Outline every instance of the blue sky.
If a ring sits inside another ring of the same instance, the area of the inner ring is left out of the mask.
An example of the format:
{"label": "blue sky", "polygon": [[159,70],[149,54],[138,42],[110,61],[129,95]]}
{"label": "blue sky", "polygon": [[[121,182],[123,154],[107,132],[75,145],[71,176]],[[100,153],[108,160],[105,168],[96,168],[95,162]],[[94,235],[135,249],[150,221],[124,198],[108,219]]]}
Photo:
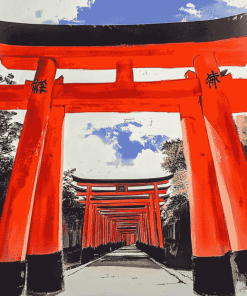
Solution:
{"label": "blue sky", "polygon": [[171,1],[157,0],[148,1],[138,0],[97,0],[88,7],[82,7],[77,9],[78,13],[76,18],[73,20],[60,20],[58,24],[82,24],[89,25],[128,24],[160,23],[169,22],[179,22],[183,20],[191,21],[198,20],[205,20],[224,17],[245,12],[247,11],[247,6],[246,1],[208,0],[199,1],[197,0],[190,2],[182,0],[175,0]]}
{"label": "blue sky", "polygon": [[171,0],[173,1],[157,0],[148,1],[146,0],[69,0],[41,0],[43,1],[25,0],[20,1],[12,0],[1,0],[0,20],[6,21],[26,23],[55,24],[95,25],[102,25],[160,23],[170,22],[193,21],[214,19],[247,12],[247,0]]}
{"label": "blue sky", "polygon": [[157,152],[161,150],[162,146],[162,142],[170,138],[164,135],[150,135],[152,136],[143,135],[140,139],[140,141],[135,140],[131,140],[131,136],[133,133],[131,130],[131,125],[141,129],[143,125],[135,121],[130,121],[128,122],[121,123],[111,127],[104,127],[96,129],[91,123],[88,124],[87,129],[90,132],[85,135],[85,138],[92,136],[96,136],[100,138],[103,143],[108,145],[113,144],[113,148],[115,151],[116,161],[108,162],[108,165],[114,165],[120,162],[123,165],[133,165],[133,161],[138,155],[138,153],[142,153],[143,150],[149,149],[153,152]]}

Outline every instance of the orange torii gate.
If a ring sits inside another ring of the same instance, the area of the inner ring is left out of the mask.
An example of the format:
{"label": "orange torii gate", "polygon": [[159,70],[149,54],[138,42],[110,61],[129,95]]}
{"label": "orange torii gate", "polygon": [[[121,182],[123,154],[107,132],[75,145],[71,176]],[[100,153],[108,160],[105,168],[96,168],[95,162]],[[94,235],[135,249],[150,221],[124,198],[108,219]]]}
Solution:
{"label": "orange torii gate", "polygon": [[[128,216],[129,220],[134,216],[138,216],[140,220],[141,214],[147,214],[145,218],[149,227],[147,229],[145,224],[139,225],[143,233],[141,237],[141,242],[148,242],[152,245],[163,248],[163,243],[159,202],[164,202],[164,197],[169,187],[168,181],[174,175],[170,175],[160,178],[146,179],[134,180],[136,179],[124,180],[101,180],[85,179],[73,176],[73,181],[78,182],[74,186],[77,191],[77,196],[85,196],[87,200],[79,201],[81,203],[86,204],[83,231],[83,247],[86,248],[90,246],[95,247],[102,243],[108,242],[112,242],[109,236],[112,231],[108,230],[113,226],[108,224],[112,221],[112,217],[120,219]],[[104,217],[98,217],[101,215],[106,216],[107,222],[103,224]],[[103,235],[100,240],[98,236],[100,231],[103,231]]]}
{"label": "orange torii gate", "polygon": [[[64,26],[34,25],[0,22],[0,55],[2,64],[9,69],[36,70],[34,81],[25,85],[0,86],[1,99],[0,104],[2,110],[23,109],[27,111],[4,206],[0,227],[0,268],[1,290],[12,295],[20,295],[25,282],[26,262],[28,262],[27,290],[38,292],[51,292],[63,289],[61,225],[61,198],[64,113],[89,112],[131,112],[135,111],[170,112],[180,112],[186,160],[189,172],[189,191],[193,256],[194,290],[199,294],[225,294],[234,291],[229,255],[229,251],[237,252],[238,262],[246,262],[247,238],[246,229],[247,217],[246,182],[247,162],[231,114],[247,111],[247,102],[246,97],[247,79],[233,79],[231,75],[221,76],[219,66],[245,66],[247,62],[247,14],[242,15],[209,21],[131,26]],[[116,83],[63,84],[62,78],[54,82],[56,71],[58,69],[117,69]],[[150,82],[133,82],[133,68],[148,68],[150,67],[168,68],[185,67],[194,67],[195,72],[187,72],[184,79],[170,81]],[[241,272],[247,273],[247,266],[241,266]]]}

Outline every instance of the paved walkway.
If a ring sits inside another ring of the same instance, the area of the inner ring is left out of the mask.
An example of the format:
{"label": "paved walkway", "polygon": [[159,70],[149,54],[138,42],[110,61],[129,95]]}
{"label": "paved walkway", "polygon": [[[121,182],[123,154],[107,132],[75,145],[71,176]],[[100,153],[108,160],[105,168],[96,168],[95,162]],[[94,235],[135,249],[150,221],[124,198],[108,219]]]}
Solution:
{"label": "paved walkway", "polygon": [[192,279],[191,272],[187,271],[180,271],[167,268],[151,259],[147,254],[142,252],[133,245],[124,247],[106,255],[95,261],[85,265],[65,272],[65,282],[66,288],[65,292],[60,293],[59,296],[105,296],[157,296],[161,295],[178,296],[185,296],[194,295],[192,289]]}

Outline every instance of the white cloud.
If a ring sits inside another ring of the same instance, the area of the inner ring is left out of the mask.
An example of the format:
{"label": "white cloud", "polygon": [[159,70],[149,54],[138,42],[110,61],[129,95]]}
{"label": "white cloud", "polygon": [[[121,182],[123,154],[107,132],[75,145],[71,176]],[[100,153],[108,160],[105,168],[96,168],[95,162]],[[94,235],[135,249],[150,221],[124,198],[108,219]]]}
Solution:
{"label": "white cloud", "polygon": [[12,0],[8,0],[1,4],[0,15],[1,21],[17,22],[24,23],[29,23],[38,24],[46,22],[48,23],[58,24],[58,20],[64,19],[68,20],[72,20],[77,17],[77,7],[91,7],[95,0],[42,0],[39,1],[35,0],[24,0],[20,1]]}
{"label": "white cloud", "polygon": [[240,8],[247,8],[247,0],[219,0],[225,2],[226,2],[228,6],[230,6]]}
{"label": "white cloud", "polygon": [[195,8],[195,5],[191,3],[187,3],[187,5],[186,6],[190,8]]}
{"label": "white cloud", "polygon": [[81,175],[87,176],[92,178],[95,177],[101,173],[108,174],[108,171],[111,171],[107,164],[108,162],[112,162],[116,161],[115,152],[113,148],[113,144],[104,144],[99,137],[95,136],[90,136],[87,138],[81,138],[76,132],[72,135],[67,133],[67,128],[65,125],[65,147],[64,151],[65,155],[64,160],[64,169],[66,170],[70,168],[76,168],[78,173]]}
{"label": "white cloud", "polygon": [[[94,178],[132,178],[157,176],[161,176],[165,173],[161,169],[160,165],[163,159],[162,153],[155,153],[150,150],[145,150],[138,154],[137,158],[133,162],[131,166],[122,165],[116,157],[113,147],[115,143],[108,144],[104,144],[100,138],[92,135],[86,138],[85,135],[91,132],[86,129],[88,123],[92,123],[94,128],[98,129],[104,127],[114,127],[114,125],[122,123],[126,120],[140,123],[144,126],[139,127],[129,124],[129,129],[132,133],[130,140],[141,141],[141,137],[145,135],[166,135],[173,138],[181,137],[181,131],[179,113],[154,113],[150,112],[140,113],[139,112],[126,114],[116,113],[94,113],[66,114],[65,121],[65,147],[64,170],[73,168],[77,168],[77,174],[83,177]],[[109,165],[110,162],[117,165]]]}
{"label": "white cloud", "polygon": [[191,15],[193,15],[197,17],[201,17],[202,15],[201,16],[201,11],[196,9],[194,4],[190,3],[187,3],[186,6],[187,8],[182,7],[178,9],[181,11],[184,11],[190,14]]}
{"label": "white cloud", "polygon": [[[115,151],[112,147],[112,145],[105,145],[96,135],[85,139],[81,143],[81,145],[76,148],[74,144],[73,152],[71,149],[70,152],[75,156],[73,162],[70,158],[70,166],[66,167],[66,163],[64,169],[71,168],[71,163],[77,169],[75,175],[86,178],[121,179],[161,177],[168,173],[161,169],[161,164],[163,161],[164,155],[160,152],[155,153],[150,150],[144,150],[138,154],[137,158],[133,161],[133,165],[129,166],[123,165],[113,157]],[[108,165],[107,162],[117,162],[117,165]],[[79,162],[76,156],[80,155]]]}
{"label": "white cloud", "polygon": [[180,117],[179,113],[170,113],[156,112],[158,113],[152,112],[145,112],[141,113],[136,113],[132,120],[142,124],[142,127],[138,127],[133,125],[129,125],[128,128],[132,133],[130,137],[130,141],[138,141],[144,144],[143,136],[165,135],[170,138],[182,138],[182,134],[180,122]]}

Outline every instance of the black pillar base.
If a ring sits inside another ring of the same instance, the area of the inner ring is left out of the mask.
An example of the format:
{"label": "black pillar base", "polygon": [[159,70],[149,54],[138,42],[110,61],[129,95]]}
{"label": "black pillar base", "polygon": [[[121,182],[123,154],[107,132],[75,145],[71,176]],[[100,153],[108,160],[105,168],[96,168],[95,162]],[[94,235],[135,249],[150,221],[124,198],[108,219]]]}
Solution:
{"label": "black pillar base", "polygon": [[0,265],[0,294],[2,295],[6,295],[17,296],[21,295],[25,285],[26,267],[26,261],[21,261],[23,262],[1,262]]}
{"label": "black pillar base", "polygon": [[230,257],[229,252],[223,256],[219,257],[193,257],[193,264],[194,290],[198,295],[234,295],[234,288],[232,272],[230,261]]}
{"label": "black pillar base", "polygon": [[41,293],[55,292],[64,290],[63,264],[63,253],[64,252],[60,251],[55,253],[46,255],[27,255],[28,270],[27,275],[27,291]]}

